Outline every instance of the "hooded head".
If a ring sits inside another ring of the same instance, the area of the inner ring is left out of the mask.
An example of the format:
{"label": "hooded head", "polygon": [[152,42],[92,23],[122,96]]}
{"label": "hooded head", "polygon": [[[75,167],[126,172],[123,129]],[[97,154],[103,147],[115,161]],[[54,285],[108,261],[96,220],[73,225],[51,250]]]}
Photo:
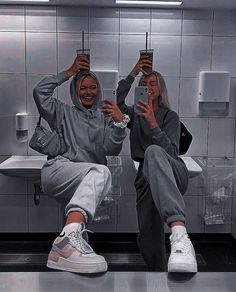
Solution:
{"label": "hooded head", "polygon": [[147,86],[149,91],[149,100],[150,98],[153,100],[157,99],[157,105],[166,108],[170,108],[170,102],[169,104],[168,94],[164,78],[163,77],[160,73],[156,71],[152,71],[147,75],[142,75],[139,81],[139,86]]}
{"label": "hooded head", "polygon": [[91,109],[95,110],[100,106],[101,102],[101,91],[100,84],[96,75],[92,72],[90,72],[86,74],[81,74],[81,72],[78,72],[73,78],[70,85],[70,93],[73,104],[77,107],[83,109]]}

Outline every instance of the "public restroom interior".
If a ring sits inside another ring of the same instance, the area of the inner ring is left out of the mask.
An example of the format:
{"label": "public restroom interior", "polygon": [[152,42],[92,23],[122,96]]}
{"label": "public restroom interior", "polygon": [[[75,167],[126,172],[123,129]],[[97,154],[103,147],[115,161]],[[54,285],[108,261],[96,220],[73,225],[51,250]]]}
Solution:
{"label": "public restroom interior", "polygon": [[[183,282],[179,287],[168,278],[168,290],[157,291],[199,291],[202,286],[198,280],[210,284],[213,271],[219,273],[218,278],[223,280],[211,291],[233,291],[233,285],[226,288],[221,282],[232,283],[236,270],[236,110],[236,4],[234,0],[222,1],[184,0],[182,6],[134,6],[116,5],[114,1],[76,0],[63,1],[52,0],[49,2],[23,3],[0,1],[0,155],[0,164],[12,156],[39,156],[40,154],[30,148],[28,143],[38,120],[38,114],[32,95],[33,86],[45,76],[56,73],[66,69],[71,65],[76,55],[76,50],[82,47],[82,32],[85,32],[85,47],[90,48],[90,58],[91,70],[97,72],[104,88],[115,88],[119,80],[127,76],[138,59],[140,49],[145,49],[145,36],[148,31],[148,47],[154,49],[153,67],[163,75],[166,81],[172,109],[178,113],[180,118],[192,133],[193,141],[185,156],[190,157],[202,168],[202,172],[190,179],[188,189],[184,197],[187,208],[187,229],[195,247],[200,272],[205,278],[190,279],[189,290],[185,290]],[[27,277],[30,272],[48,276],[42,276],[41,281],[53,281],[53,273],[59,282],[60,273],[65,282],[62,286],[65,292],[67,279],[63,272],[52,273],[45,266],[47,256],[53,240],[63,226],[64,210],[56,201],[41,192],[39,202],[35,201],[36,185],[34,178],[25,176],[19,177],[0,174],[0,277]],[[71,279],[74,286],[69,291],[75,291],[75,281],[88,292],[100,286],[101,291],[115,291],[116,281],[124,281],[124,291],[132,291],[129,281],[129,275],[135,283],[134,271],[138,273],[140,284],[139,291],[148,291],[148,282],[156,284],[153,274],[141,274],[147,270],[136,243],[138,230],[136,214],[136,195],[133,183],[136,172],[135,166],[130,156],[129,137],[127,136],[118,160],[118,168],[122,169],[119,179],[119,190],[110,202],[104,205],[95,221],[88,228],[95,232],[90,236],[91,244],[96,251],[107,256],[110,272],[127,274],[108,274],[113,284],[106,282],[108,278],[87,279],[92,284],[88,287],[84,277]],[[229,93],[216,101],[212,100],[203,104],[199,93],[200,75],[201,71],[228,72],[230,77]],[[28,113],[28,139],[25,143],[16,138],[16,113]],[[57,90],[55,97],[70,104],[69,91],[69,81]],[[128,105],[133,104],[134,89],[128,96]],[[31,291],[47,291],[46,286]],[[171,231],[166,227],[166,239]],[[134,82],[138,85],[138,77]],[[148,279],[141,275],[149,275]],[[4,285],[10,285],[10,280]],[[145,278],[145,284],[141,281]]]}

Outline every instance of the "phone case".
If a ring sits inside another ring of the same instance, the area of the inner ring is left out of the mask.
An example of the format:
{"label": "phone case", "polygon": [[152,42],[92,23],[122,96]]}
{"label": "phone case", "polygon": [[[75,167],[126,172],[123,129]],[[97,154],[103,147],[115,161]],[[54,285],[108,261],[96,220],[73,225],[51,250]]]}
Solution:
{"label": "phone case", "polygon": [[138,113],[142,112],[141,107],[140,109],[137,105],[137,103],[141,100],[145,102],[148,103],[148,87],[144,86],[138,86],[136,87],[135,87],[134,110],[137,114]]}
{"label": "phone case", "polygon": [[104,89],[103,92],[103,96],[102,100],[111,99],[116,103],[117,103],[116,92],[116,90],[114,89]]}

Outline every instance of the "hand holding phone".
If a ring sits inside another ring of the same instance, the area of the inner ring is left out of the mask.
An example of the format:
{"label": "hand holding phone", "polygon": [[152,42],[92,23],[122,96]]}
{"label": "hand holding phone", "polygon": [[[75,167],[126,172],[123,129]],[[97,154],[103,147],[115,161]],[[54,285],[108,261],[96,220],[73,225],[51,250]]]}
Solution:
{"label": "hand holding phone", "polygon": [[140,100],[145,102],[148,103],[148,87],[146,86],[138,86],[136,87],[135,88],[134,106],[134,109],[135,113],[141,113],[142,111],[142,110],[138,105],[138,103]]}

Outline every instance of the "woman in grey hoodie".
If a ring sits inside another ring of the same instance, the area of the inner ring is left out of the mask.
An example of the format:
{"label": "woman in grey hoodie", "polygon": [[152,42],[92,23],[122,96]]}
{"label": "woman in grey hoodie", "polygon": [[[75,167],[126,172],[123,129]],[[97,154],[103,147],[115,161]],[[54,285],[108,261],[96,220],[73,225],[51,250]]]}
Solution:
{"label": "woman in grey hoodie", "polygon": [[140,78],[139,85],[148,87],[148,102],[139,101],[137,106],[141,109],[141,113],[136,113],[133,106],[126,106],[125,99],[136,76],[142,71],[144,66],[150,68],[151,66],[147,56],[142,56],[139,60],[127,78],[120,81],[117,92],[118,105],[123,113],[129,114],[131,120],[128,126],[130,129],[130,135],[131,155],[133,160],[140,162],[135,184],[137,195],[137,210],[139,229],[138,243],[142,254],[150,270],[166,270],[164,228],[164,221],[171,227],[172,233],[170,237],[171,247],[171,252],[168,263],[168,272],[197,272],[197,266],[194,249],[186,231],[185,224],[185,204],[182,196],[186,191],[188,183],[188,174],[186,166],[180,157],[178,157],[180,133],[180,126],[178,114],[170,109],[165,81],[159,72],[152,71],[148,74],[145,74]]}
{"label": "woman in grey hoodie", "polygon": [[[61,124],[66,150],[63,154],[55,157],[49,157],[41,172],[41,184],[44,192],[58,199],[66,199],[68,203],[65,210],[66,214],[66,223],[60,235],[55,239],[48,257],[47,266],[51,268],[82,273],[92,273],[103,272],[107,270],[107,264],[104,257],[97,255],[83,237],[86,222],[93,219],[97,207],[110,191],[111,187],[111,175],[107,166],[106,155],[118,155],[121,150],[123,141],[126,135],[125,129],[127,119],[112,100],[108,100],[101,103],[101,90],[99,82],[95,74],[90,72],[85,75],[81,73],[81,69],[89,69],[87,58],[83,54],[77,56],[70,68],[56,75],[46,77],[34,88],[33,95],[40,114],[49,124],[51,128],[55,128],[59,111],[62,117]],[[54,90],[73,76],[70,86],[70,93],[74,106],[72,107],[52,97]]]}

